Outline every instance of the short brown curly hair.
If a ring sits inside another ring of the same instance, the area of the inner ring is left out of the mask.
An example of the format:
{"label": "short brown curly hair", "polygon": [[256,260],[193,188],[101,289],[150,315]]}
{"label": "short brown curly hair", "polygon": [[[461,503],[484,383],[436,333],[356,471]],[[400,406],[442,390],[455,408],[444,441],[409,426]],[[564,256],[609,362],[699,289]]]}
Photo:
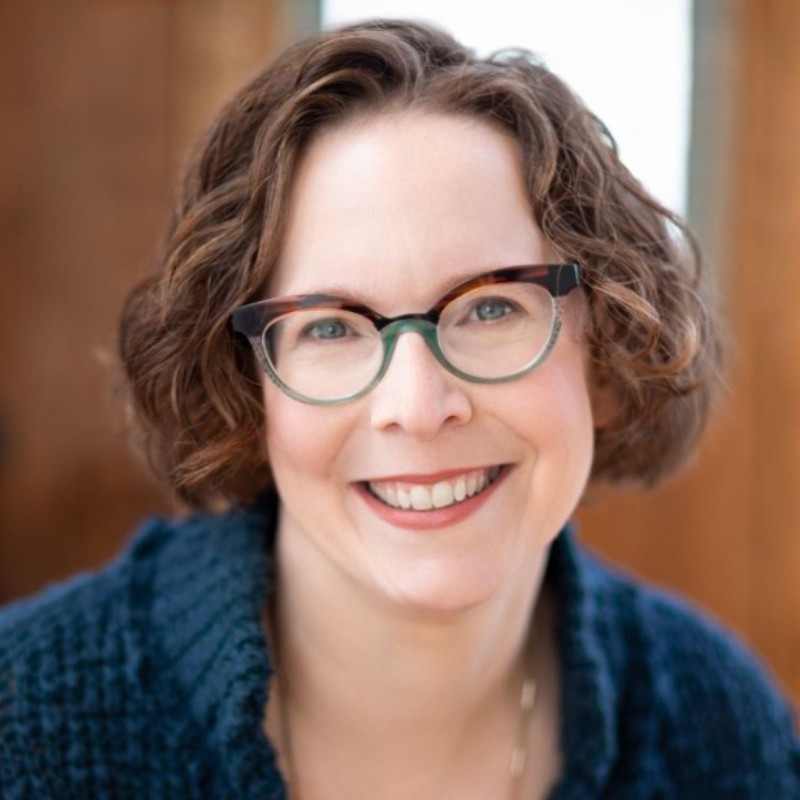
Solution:
{"label": "short brown curly hair", "polygon": [[593,477],[653,484],[680,464],[697,444],[718,382],[720,351],[717,326],[701,296],[699,260],[694,240],[681,219],[655,201],[621,163],[608,130],[557,77],[525,51],[509,50],[482,60],[441,30],[417,23],[378,20],[321,33],[293,46],[240,90],[218,115],[188,162],[156,275],[133,289],[123,311],[119,340],[136,430],[153,466],[180,499],[198,508],[222,501],[246,501],[270,484],[270,472],[264,449],[264,413],[259,374],[246,342],[233,335],[229,317],[239,305],[264,297],[269,276],[279,258],[286,221],[287,199],[299,159],[316,135],[354,115],[413,107],[446,114],[471,115],[509,130],[519,142],[532,211],[544,235],[561,257],[583,265],[589,310],[586,336],[595,382],[612,390],[616,414],[596,432]]}

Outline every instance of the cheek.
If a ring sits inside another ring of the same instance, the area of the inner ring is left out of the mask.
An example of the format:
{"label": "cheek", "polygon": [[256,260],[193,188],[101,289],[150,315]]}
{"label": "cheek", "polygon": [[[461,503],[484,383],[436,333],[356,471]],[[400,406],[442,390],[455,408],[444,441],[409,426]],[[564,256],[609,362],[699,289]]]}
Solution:
{"label": "cheek", "polygon": [[564,380],[562,386],[558,386],[550,398],[550,402],[541,411],[541,435],[543,439],[543,451],[545,455],[552,454],[553,465],[566,474],[576,475],[580,481],[590,467],[593,456],[594,431],[590,401],[586,390],[577,393],[575,381]]}
{"label": "cheek", "polygon": [[272,471],[279,486],[293,479],[307,481],[316,478],[329,478],[335,470],[337,457],[341,450],[346,428],[339,419],[341,409],[319,407],[300,403],[286,396],[270,383],[264,389],[266,432],[266,451]]}
{"label": "cheek", "polygon": [[593,452],[595,422],[595,388],[590,376],[589,356],[587,350],[585,333],[589,320],[589,310],[585,296],[580,292],[573,292],[570,296],[566,311],[561,343],[563,358],[553,361],[555,370],[553,407],[562,419],[565,426],[570,429],[579,448],[591,460]]}
{"label": "cheek", "polygon": [[533,521],[541,524],[546,534],[554,536],[574,513],[584,494],[591,470],[594,453],[594,431],[589,393],[582,366],[562,365],[552,371],[549,389],[541,397],[542,403],[535,411],[539,416],[539,425],[530,434],[538,436],[528,502],[528,512]]}
{"label": "cheek", "polygon": [[551,482],[563,482],[569,493],[581,490],[590,470],[593,457],[594,429],[592,406],[583,349],[578,341],[565,339],[563,345],[542,367],[541,372],[531,375],[531,387],[526,397],[525,412],[521,406],[516,416],[524,421],[525,429],[523,435],[535,450],[542,469],[542,478]]}

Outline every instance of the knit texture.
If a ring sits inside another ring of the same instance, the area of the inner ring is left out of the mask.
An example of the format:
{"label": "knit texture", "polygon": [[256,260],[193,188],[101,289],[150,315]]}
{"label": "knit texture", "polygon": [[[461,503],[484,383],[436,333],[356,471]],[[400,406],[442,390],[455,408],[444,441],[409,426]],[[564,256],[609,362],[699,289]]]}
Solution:
{"label": "knit texture", "polygon": [[[258,508],[178,521],[153,521],[144,526],[121,557],[102,571],[80,577],[0,612],[0,799],[5,800],[106,800],[279,799],[287,797],[272,748],[261,729],[272,667],[260,618],[268,588],[270,539],[274,528],[274,497]],[[554,543],[547,575],[559,598],[559,642],[562,667],[562,743],[564,776],[549,800],[800,800],[800,749],[790,710],[758,665],[734,639],[678,601],[635,584],[586,554],[568,529]]]}

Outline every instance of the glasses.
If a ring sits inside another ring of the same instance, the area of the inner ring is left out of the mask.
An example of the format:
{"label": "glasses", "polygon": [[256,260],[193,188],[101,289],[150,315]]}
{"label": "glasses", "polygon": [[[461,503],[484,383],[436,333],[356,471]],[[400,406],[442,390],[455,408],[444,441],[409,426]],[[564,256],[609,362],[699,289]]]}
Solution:
{"label": "glasses", "polygon": [[357,399],[375,387],[387,370],[399,336],[413,331],[421,336],[439,363],[454,376],[475,383],[496,383],[512,380],[530,372],[543,362],[555,345],[561,325],[561,312],[567,294],[580,285],[580,266],[572,263],[506,267],[484,273],[455,286],[425,313],[385,317],[366,306],[336,296],[313,294],[270,299],[241,306],[232,314],[233,330],[247,336],[264,371],[283,392],[301,402],[320,405],[337,404]]}

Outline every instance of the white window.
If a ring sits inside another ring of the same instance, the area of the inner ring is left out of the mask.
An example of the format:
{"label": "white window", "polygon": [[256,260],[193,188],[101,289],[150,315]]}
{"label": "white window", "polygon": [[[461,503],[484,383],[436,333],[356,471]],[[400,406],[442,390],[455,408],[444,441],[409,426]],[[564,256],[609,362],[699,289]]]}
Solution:
{"label": "white window", "polygon": [[523,47],[535,52],[584,99],[588,106],[606,123],[618,144],[622,160],[656,197],[668,206],[685,214],[686,204],[691,78],[691,34],[692,0],[647,1],[639,0],[497,0],[486,3],[466,3],[461,0],[322,0],[322,19],[324,27],[376,16],[421,19],[439,24],[482,55],[503,47]]}

